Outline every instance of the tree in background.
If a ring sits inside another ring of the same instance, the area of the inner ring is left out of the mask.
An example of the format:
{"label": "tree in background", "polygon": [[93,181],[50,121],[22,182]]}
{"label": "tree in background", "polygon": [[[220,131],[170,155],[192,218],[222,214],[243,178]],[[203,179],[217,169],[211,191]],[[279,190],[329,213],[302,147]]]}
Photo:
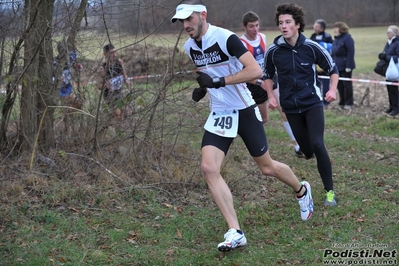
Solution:
{"label": "tree in background", "polygon": [[[24,29],[21,33],[21,36],[15,44],[13,48],[13,52],[10,58],[8,72],[6,75],[6,93],[2,110],[0,133],[0,144],[2,149],[7,148],[8,142],[6,135],[9,119],[17,96],[20,92],[20,109],[17,113],[19,115],[17,131],[18,137],[15,146],[19,152],[32,151],[36,143],[41,150],[47,150],[55,146],[54,133],[54,106],[56,106],[59,92],[52,81],[53,69],[53,23],[54,0],[45,0],[35,1],[25,0],[23,7],[23,11],[16,11],[15,14],[21,14],[24,22]],[[84,16],[87,0],[82,0],[75,17],[75,19],[69,27],[69,31],[67,35],[67,47],[75,48],[75,39],[80,26],[80,22]],[[18,67],[21,63],[19,59],[23,49],[23,60],[22,67]],[[61,56],[66,60],[66,50]],[[20,91],[17,84],[22,84]],[[18,10],[21,10],[21,6],[17,5]]]}

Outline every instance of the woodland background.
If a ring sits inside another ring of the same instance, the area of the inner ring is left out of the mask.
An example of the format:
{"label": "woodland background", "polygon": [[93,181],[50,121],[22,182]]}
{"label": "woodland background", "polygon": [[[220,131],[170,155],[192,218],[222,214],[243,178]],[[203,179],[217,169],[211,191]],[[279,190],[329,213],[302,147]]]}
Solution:
{"label": "woodland background", "polygon": [[[298,206],[290,189],[274,179],[261,174],[239,137],[233,142],[222,168],[222,174],[232,191],[240,220],[250,243],[244,253],[231,253],[224,257],[215,249],[226,228],[225,223],[212,200],[200,169],[201,154],[200,147],[204,121],[209,113],[208,101],[204,99],[197,103],[191,100],[192,89],[197,86],[192,64],[180,48],[187,36],[179,23],[169,23],[178,1],[62,1],[46,0],[0,1],[0,265],[289,265],[322,265],[323,250],[338,244],[382,244],[390,250],[398,248],[399,181],[399,120],[382,115],[388,104],[386,85],[354,82],[355,108],[349,111],[340,109],[335,100],[325,112],[326,125],[325,140],[332,161],[339,206],[333,209],[323,207],[324,193],[315,160],[303,160],[295,157],[292,145],[282,126],[281,116],[273,111],[265,127],[272,157],[289,165],[300,180],[308,180],[312,185],[315,209],[312,219],[305,223],[300,222]],[[331,24],[339,20],[348,23],[356,45],[354,78],[381,80],[372,70],[385,43],[387,25],[398,24],[398,1],[323,1],[295,1],[303,6],[307,14],[305,35],[310,36],[314,19],[324,18],[329,25],[328,32],[332,33]],[[118,56],[123,59],[132,84],[123,88],[125,97],[120,107],[126,110],[123,121],[114,121],[95,85],[98,67],[103,60],[102,46],[111,41],[116,47]],[[270,40],[279,33],[273,21],[274,7],[284,1],[207,1],[209,22],[241,32],[241,14],[251,9],[261,15],[261,28]],[[66,102],[60,99],[57,80],[52,81],[53,73],[58,80],[62,68],[52,66],[57,44],[62,44],[61,63],[72,49],[77,51],[84,70],[73,73],[75,102]]]}
{"label": "woodland background", "polygon": [[[186,90],[188,80],[184,73],[192,70],[192,65],[181,51],[181,45],[186,36],[182,32],[180,23],[170,23],[170,18],[174,12],[177,1],[154,1],[150,0],[138,1],[67,1],[43,0],[27,1],[0,1],[0,48],[0,84],[2,93],[0,95],[1,120],[0,129],[0,149],[6,157],[29,153],[33,162],[37,151],[48,154],[55,147],[75,145],[69,142],[74,136],[71,126],[80,132],[88,132],[80,128],[79,121],[71,121],[71,107],[79,107],[74,111],[84,117],[83,124],[90,129],[94,127],[94,133],[83,147],[90,143],[90,150],[98,150],[100,132],[109,119],[105,116],[100,94],[95,88],[98,67],[102,60],[102,48],[104,44],[112,42],[118,49],[119,56],[126,62],[125,68],[130,77],[139,75],[139,80],[130,87],[124,104],[131,114],[139,111],[134,108],[146,110],[145,115],[158,113],[159,104],[169,90]],[[366,1],[303,1],[297,0],[297,4],[302,5],[306,13],[307,29],[311,29],[314,19],[324,18],[330,27],[336,20],[344,21],[351,27],[396,24],[399,17],[399,0]],[[276,6],[285,1],[203,1],[208,6],[209,22],[237,31],[241,30],[240,22],[243,11],[254,10],[261,16],[262,30],[275,29],[273,14]],[[77,103],[62,102],[58,94],[59,77],[62,70],[62,63],[54,67],[53,60],[56,55],[55,48],[57,44],[62,44],[63,49],[59,57],[59,62],[66,62],[67,56],[72,49],[79,53],[79,60],[84,66],[84,71],[74,73],[75,94]],[[149,123],[145,125],[134,124],[147,136],[155,129],[152,115]],[[60,134],[61,127],[65,134]]]}
{"label": "woodland background", "polygon": [[[14,121],[18,126],[14,151],[31,150],[35,142],[45,149],[54,147],[55,143],[54,133],[55,109],[45,107],[58,105],[57,93],[51,80],[55,42],[63,40],[65,55],[71,48],[81,53],[83,59],[98,61],[91,64],[86,61],[86,67],[94,68],[101,58],[100,48],[104,43],[109,42],[131,49],[130,54],[134,56],[149,48],[146,39],[163,34],[172,34],[172,38],[164,38],[160,47],[173,46],[174,38],[179,35],[182,26],[178,23],[172,24],[169,20],[178,1],[149,0],[133,1],[124,0],[114,1],[77,1],[33,0],[16,1],[0,1],[0,44],[1,48],[0,61],[0,84],[5,95],[0,98],[2,112],[0,130],[0,147],[10,151],[8,135],[10,121]],[[324,18],[330,26],[336,21],[344,21],[351,27],[396,24],[399,18],[399,0],[382,0],[377,2],[372,0],[332,1],[303,1],[299,0],[295,2],[305,8],[307,25],[311,27],[315,19]],[[203,1],[208,6],[209,22],[234,30],[239,30],[241,17],[244,11],[254,10],[260,15],[263,29],[275,28],[273,17],[275,6],[286,1],[229,1]],[[141,69],[142,74],[149,74],[148,63],[136,58],[129,67]],[[151,52],[149,57],[154,58],[158,56],[170,61],[167,55],[174,52],[158,51],[156,56]],[[82,77],[87,83],[95,71],[93,70]],[[14,119],[10,119],[12,110],[16,111]],[[46,109],[46,116],[41,116]],[[129,74],[134,73],[128,68]],[[160,64],[165,62],[160,59]],[[90,43],[84,41],[90,39]],[[160,46],[158,41],[155,45]],[[41,131],[39,126],[41,120]],[[141,68],[146,64],[145,69]],[[130,40],[126,41],[127,36]]]}

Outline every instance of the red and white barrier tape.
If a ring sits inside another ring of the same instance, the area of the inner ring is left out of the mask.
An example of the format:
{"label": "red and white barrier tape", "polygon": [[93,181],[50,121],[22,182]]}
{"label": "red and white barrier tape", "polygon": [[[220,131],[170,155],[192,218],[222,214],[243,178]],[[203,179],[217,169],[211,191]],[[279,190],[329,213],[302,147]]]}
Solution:
{"label": "red and white barrier tape", "polygon": [[[164,74],[153,74],[151,75],[146,75],[136,76],[128,77],[128,80],[133,80],[142,79],[153,78],[162,77],[166,75]],[[176,72],[175,75],[183,74],[187,74],[195,72],[196,71],[184,71],[182,72]],[[170,75],[169,73],[168,75]]]}
{"label": "red and white barrier tape", "polygon": [[[348,81],[360,82],[365,83],[381,84],[386,85],[394,85],[399,86],[399,82],[379,81],[377,80],[361,79],[348,78],[340,77],[339,80]],[[157,74],[153,75],[146,75],[129,77],[128,79],[131,80],[143,79],[150,78],[160,77],[165,76],[162,74]],[[186,74],[194,72],[195,71],[186,71],[184,72],[178,72],[174,74]],[[330,79],[330,77],[328,76],[318,76],[319,78],[324,79]]]}
{"label": "red and white barrier tape", "polygon": [[[360,82],[367,83],[379,84],[388,85],[394,85],[399,86],[399,82],[379,81],[377,80],[361,79],[347,78],[339,77],[339,80],[348,81]],[[145,79],[150,78],[162,77],[165,74],[155,74],[151,75],[145,75],[128,77],[129,80]],[[196,71],[185,71],[183,72],[178,72],[174,74],[186,74],[191,73]],[[319,78],[324,79],[330,79],[330,77],[328,76],[321,76],[320,74]],[[81,83],[81,85],[92,84],[96,83],[94,82],[90,82],[86,83]],[[2,94],[6,92],[5,90],[1,90],[0,93]]]}
{"label": "red and white barrier tape", "polygon": [[[340,77],[339,80],[347,81],[351,81],[367,83],[381,84],[388,85],[394,85],[399,86],[399,84],[398,82],[380,81],[376,80],[360,79],[346,78]],[[319,78],[326,79],[330,79],[330,77],[328,76],[318,76]]]}

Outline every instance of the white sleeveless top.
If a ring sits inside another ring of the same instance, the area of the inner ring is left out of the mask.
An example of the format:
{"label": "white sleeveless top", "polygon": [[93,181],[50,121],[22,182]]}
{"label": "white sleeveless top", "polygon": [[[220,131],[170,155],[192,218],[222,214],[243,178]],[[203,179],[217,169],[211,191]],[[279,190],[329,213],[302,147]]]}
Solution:
{"label": "white sleeveless top", "polygon": [[[184,46],[185,51],[197,67],[197,70],[205,73],[213,77],[222,77],[229,76],[238,72],[242,69],[242,65],[238,59],[227,51],[227,39],[234,33],[226,29],[209,24],[208,30],[202,38],[202,48],[198,47],[194,39],[188,39]],[[210,107],[212,111],[239,110],[244,109],[255,104],[250,91],[248,89],[245,83],[238,83],[240,84],[227,85],[218,89],[208,88],[208,91],[210,95]]]}

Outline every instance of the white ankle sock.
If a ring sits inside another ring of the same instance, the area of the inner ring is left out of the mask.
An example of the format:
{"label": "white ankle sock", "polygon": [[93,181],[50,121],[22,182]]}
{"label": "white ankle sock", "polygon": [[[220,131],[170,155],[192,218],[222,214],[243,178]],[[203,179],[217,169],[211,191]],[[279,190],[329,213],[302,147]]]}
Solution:
{"label": "white ankle sock", "polygon": [[283,125],[285,130],[293,142],[294,141],[296,140],[291,129],[290,125],[288,121],[283,121]]}

